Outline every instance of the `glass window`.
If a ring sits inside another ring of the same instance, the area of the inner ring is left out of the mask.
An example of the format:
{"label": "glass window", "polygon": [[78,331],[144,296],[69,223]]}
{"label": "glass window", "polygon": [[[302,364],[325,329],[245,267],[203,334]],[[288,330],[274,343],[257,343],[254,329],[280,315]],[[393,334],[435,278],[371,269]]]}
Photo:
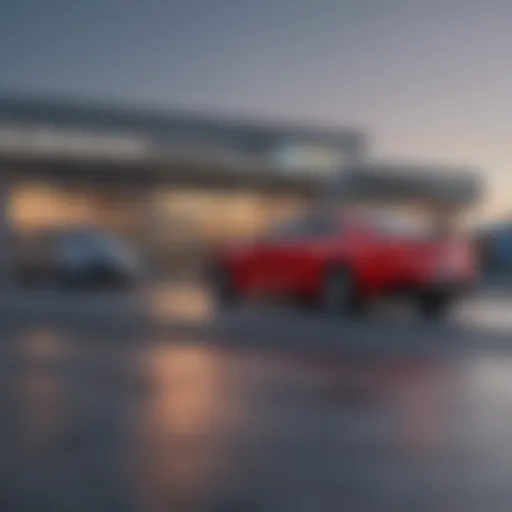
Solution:
{"label": "glass window", "polygon": [[273,228],[265,238],[269,240],[283,241],[321,238],[334,235],[340,232],[341,224],[335,217],[326,215],[312,215],[283,223]]}
{"label": "glass window", "polygon": [[268,233],[265,237],[265,239],[273,241],[287,240],[304,236],[305,230],[305,219],[295,219],[286,221],[271,228]]}
{"label": "glass window", "polygon": [[332,236],[336,234],[340,233],[341,227],[341,222],[336,217],[327,215],[322,215],[320,216],[315,216],[310,219],[308,225],[308,236],[313,238],[320,237],[325,237]]}
{"label": "glass window", "polygon": [[432,234],[432,224],[426,220],[413,217],[394,215],[383,215],[374,218],[372,224],[378,233],[386,236],[395,237],[421,237]]}

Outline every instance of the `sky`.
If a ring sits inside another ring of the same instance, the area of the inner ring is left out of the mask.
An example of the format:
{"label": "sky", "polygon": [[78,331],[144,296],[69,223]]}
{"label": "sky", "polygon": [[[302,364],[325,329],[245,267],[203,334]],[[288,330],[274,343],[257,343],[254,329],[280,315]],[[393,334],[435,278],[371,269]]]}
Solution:
{"label": "sky", "polygon": [[369,134],[371,155],[377,157],[471,166],[483,170],[490,194],[481,213],[487,217],[512,216],[512,100],[512,3],[504,0],[90,0],[82,2],[66,0],[2,0],[0,10],[0,89],[114,100],[158,107],[210,110],[232,114],[283,119],[362,128]]}

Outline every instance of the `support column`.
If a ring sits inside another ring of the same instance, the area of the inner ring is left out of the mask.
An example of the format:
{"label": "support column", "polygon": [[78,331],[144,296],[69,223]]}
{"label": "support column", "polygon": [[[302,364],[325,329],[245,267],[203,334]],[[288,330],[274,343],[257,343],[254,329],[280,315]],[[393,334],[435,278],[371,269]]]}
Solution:
{"label": "support column", "polygon": [[11,286],[14,280],[13,241],[10,210],[11,202],[9,177],[0,170],[0,287],[5,288]]}
{"label": "support column", "polygon": [[147,270],[146,274],[148,283],[152,282],[158,277],[159,265],[157,254],[157,242],[159,234],[160,224],[160,218],[158,206],[154,191],[150,189],[143,192],[142,203],[142,232],[141,241],[143,249],[143,255]]}

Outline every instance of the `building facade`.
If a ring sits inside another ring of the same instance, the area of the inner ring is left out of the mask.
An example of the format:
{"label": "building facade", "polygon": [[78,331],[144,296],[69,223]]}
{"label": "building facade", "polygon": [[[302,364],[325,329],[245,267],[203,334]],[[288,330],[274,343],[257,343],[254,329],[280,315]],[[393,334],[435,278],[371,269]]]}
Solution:
{"label": "building facade", "polygon": [[[0,98],[0,169],[2,200],[0,204],[4,229],[3,244],[12,248],[39,231],[66,225],[99,225],[141,245],[158,268],[177,268],[193,260],[192,254],[200,254],[206,246],[231,237],[258,232],[270,223],[298,212],[317,194],[327,177],[336,175],[339,170],[360,160],[365,151],[366,141],[364,134],[354,129],[327,129],[272,122],[249,122],[212,116],[200,116],[177,112],[164,112],[50,99],[32,99],[13,95]],[[9,250],[4,250],[6,268]]]}
{"label": "building facade", "polygon": [[435,211],[464,207],[478,199],[482,191],[477,175],[469,170],[411,164],[375,162],[369,158],[366,134],[353,128],[322,128],[288,123],[236,120],[215,115],[205,116],[180,112],[166,112],[48,98],[37,99],[13,95],[0,97],[0,264],[4,277],[8,276],[17,250],[36,233],[61,226],[99,226],[130,240],[142,247],[153,267],[161,272],[195,267],[207,247],[233,237],[251,235],[282,219],[295,215],[319,198],[334,197],[358,201],[389,202],[412,201],[419,205],[427,204]]}

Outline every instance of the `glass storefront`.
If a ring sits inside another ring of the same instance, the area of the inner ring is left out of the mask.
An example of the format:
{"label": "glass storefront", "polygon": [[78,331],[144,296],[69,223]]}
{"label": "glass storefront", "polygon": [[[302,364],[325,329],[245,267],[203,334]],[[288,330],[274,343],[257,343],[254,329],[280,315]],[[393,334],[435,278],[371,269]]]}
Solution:
{"label": "glass storefront", "polygon": [[305,202],[298,198],[282,196],[271,196],[246,192],[214,191],[191,189],[173,189],[157,194],[154,199],[161,225],[160,232],[156,233],[159,246],[158,253],[168,262],[173,260],[172,266],[178,267],[198,261],[215,245],[232,240],[256,235],[267,229],[271,224],[284,218],[296,215],[305,207]]}
{"label": "glass storefront", "polygon": [[249,237],[261,233],[274,223],[298,215],[306,206],[306,200],[290,195],[274,195],[235,191],[216,191],[194,188],[171,188],[161,191],[147,191],[143,192],[118,188],[110,190],[100,187],[67,187],[34,182],[15,185],[12,189],[10,218],[15,232],[20,243],[41,231],[77,226],[95,226],[129,240],[151,254],[152,263],[164,271],[197,265],[212,246],[234,239]]}

